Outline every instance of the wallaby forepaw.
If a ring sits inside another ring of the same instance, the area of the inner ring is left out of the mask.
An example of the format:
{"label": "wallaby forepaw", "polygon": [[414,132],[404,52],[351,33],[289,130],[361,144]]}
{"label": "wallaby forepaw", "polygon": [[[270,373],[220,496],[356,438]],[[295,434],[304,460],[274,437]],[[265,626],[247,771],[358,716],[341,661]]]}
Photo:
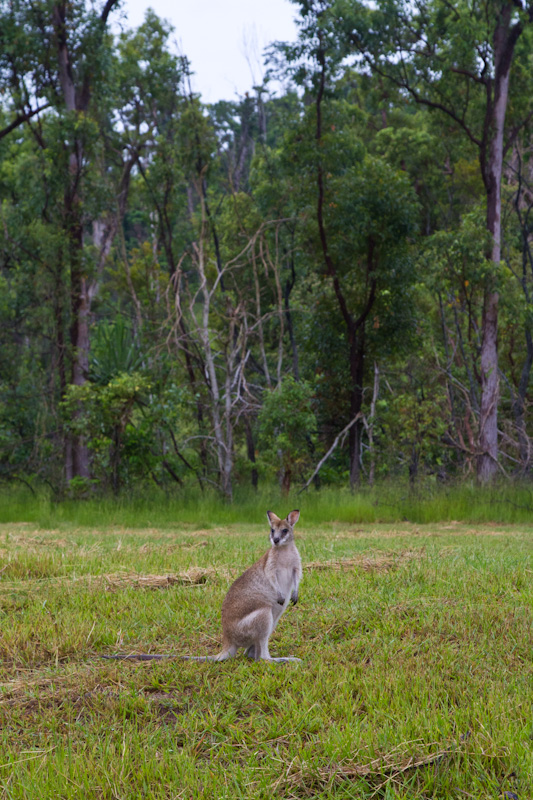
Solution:
{"label": "wallaby forepaw", "polygon": [[280,597],[277,598],[277,603],[281,605],[284,605],[285,601],[285,598],[284,598],[280,596]]}
{"label": "wallaby forepaw", "polygon": [[296,594],[291,596],[291,603],[294,605],[296,605],[298,601],[298,595]]}

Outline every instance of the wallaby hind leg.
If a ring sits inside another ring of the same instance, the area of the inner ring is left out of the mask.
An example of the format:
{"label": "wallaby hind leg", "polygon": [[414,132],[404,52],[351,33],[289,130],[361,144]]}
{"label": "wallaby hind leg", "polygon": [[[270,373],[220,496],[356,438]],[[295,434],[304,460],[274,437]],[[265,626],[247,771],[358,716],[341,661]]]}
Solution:
{"label": "wallaby hind leg", "polygon": [[[266,657],[262,654],[265,646],[268,659],[268,640],[273,627],[273,617],[271,609],[267,607],[262,607],[251,612],[241,619],[234,628],[226,633],[227,638],[231,641],[233,639],[237,641],[246,648],[245,653],[247,657],[254,660],[258,660]],[[263,651],[261,643],[264,643]]]}
{"label": "wallaby hind leg", "polygon": [[299,662],[302,660],[294,656],[280,657],[271,657],[269,653],[268,640],[264,640],[256,646],[256,655],[255,660],[265,660],[271,662],[281,663],[286,662]]}
{"label": "wallaby hind leg", "polygon": [[270,661],[272,660],[269,653],[268,642],[268,636],[258,642],[255,647],[255,654],[254,656],[255,660],[265,660]]}
{"label": "wallaby hind leg", "polygon": [[226,660],[235,656],[238,650],[238,646],[231,644],[222,651],[217,655],[213,657],[213,661],[217,661],[217,662]]}
{"label": "wallaby hind leg", "polygon": [[275,626],[274,618],[270,609],[266,609],[255,616],[256,629],[258,637],[254,645],[251,645],[245,653],[256,660],[263,660],[277,662],[299,661],[302,660],[291,656],[274,658],[270,656],[268,643],[271,634]]}

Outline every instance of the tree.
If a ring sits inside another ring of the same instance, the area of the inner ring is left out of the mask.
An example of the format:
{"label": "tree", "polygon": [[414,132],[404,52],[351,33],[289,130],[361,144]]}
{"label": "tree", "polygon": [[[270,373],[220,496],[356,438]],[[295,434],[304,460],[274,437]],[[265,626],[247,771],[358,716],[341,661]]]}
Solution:
{"label": "tree", "polygon": [[292,172],[292,180],[300,198],[305,244],[319,275],[327,281],[336,305],[335,321],[343,325],[348,369],[349,419],[359,419],[349,430],[350,482],[352,487],[359,481],[361,462],[361,442],[364,428],[362,412],[370,321],[375,330],[388,318],[389,329],[403,317],[402,334],[409,330],[406,294],[414,276],[407,246],[408,239],[416,232],[417,202],[406,176],[390,167],[386,162],[365,152],[352,106],[345,101],[337,85],[342,66],[343,53],[325,3],[301,2],[302,21],[299,43],[295,46],[279,46],[278,51],[286,60],[285,65],[305,87],[307,107],[300,124],[287,135],[284,143],[288,163],[299,171],[299,178]]}
{"label": "tree", "polygon": [[[103,115],[104,77],[109,61],[110,40],[107,34],[108,18],[120,0],[104,0],[98,10],[82,1],[46,0],[30,4],[15,0],[1,8],[2,54],[0,61],[0,82],[9,92],[15,120],[4,128],[4,133],[14,130],[14,123],[28,125],[38,147],[49,158],[54,151],[56,155],[54,177],[57,195],[62,194],[58,221],[63,238],[57,257],[66,268],[68,277],[68,330],[70,370],[67,376],[65,366],[66,335],[64,329],[63,296],[65,287],[58,285],[56,311],[57,348],[60,354],[60,378],[64,395],[67,383],[81,386],[87,381],[89,350],[89,314],[97,286],[87,271],[92,260],[86,255],[87,225],[95,220],[87,218],[88,199],[86,188],[95,166],[100,121],[98,113]],[[76,476],[87,478],[90,474],[89,453],[83,437],[68,434],[65,439],[65,475],[67,482]],[[97,225],[94,238],[100,251],[99,264],[104,264],[112,236]],[[49,121],[44,111],[49,108],[55,110]],[[65,277],[59,269],[56,274],[60,285]]]}
{"label": "tree", "polygon": [[485,277],[481,351],[481,394],[477,470],[480,480],[487,481],[498,471],[498,308],[499,296],[496,276],[501,258],[501,184],[504,155],[512,145],[522,125],[533,113],[519,98],[530,93],[523,84],[528,82],[527,72],[514,71],[516,80],[511,84],[511,70],[513,63],[527,57],[533,34],[533,3],[523,0],[485,0],[478,4],[456,0],[450,3],[439,0],[427,0],[414,6],[405,0],[380,0],[371,6],[347,0],[330,3],[326,0],[317,2],[321,12],[330,8],[346,41],[368,69],[402,90],[406,98],[444,115],[477,149],[486,202],[486,228],[490,238],[486,253],[488,266]]}
{"label": "tree", "polygon": [[279,476],[282,493],[288,495],[295,472],[300,472],[309,459],[309,438],[315,435],[316,427],[316,419],[311,405],[312,387],[304,381],[297,381],[291,376],[286,376],[275,389],[266,392],[259,416],[260,438],[263,446],[264,454],[263,458],[271,468],[273,463],[279,462]]}

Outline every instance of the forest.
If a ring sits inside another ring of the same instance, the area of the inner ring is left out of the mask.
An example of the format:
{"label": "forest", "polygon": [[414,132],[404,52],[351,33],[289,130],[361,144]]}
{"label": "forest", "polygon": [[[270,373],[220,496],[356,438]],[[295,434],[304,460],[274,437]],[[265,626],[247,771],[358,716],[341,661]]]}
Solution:
{"label": "forest", "polygon": [[533,1],[521,0],[294,0],[299,32],[296,43],[273,42],[265,53],[265,79],[240,98],[206,105],[191,87],[194,65],[176,51],[171,26],[149,9],[139,29],[114,27],[121,0],[0,0],[0,482],[48,487],[56,496],[141,491],[152,486],[178,492],[194,487],[232,499],[236,487],[278,483],[284,493],[308,485],[358,487],[390,478],[412,482],[529,478],[533,465],[530,377],[533,364]]}

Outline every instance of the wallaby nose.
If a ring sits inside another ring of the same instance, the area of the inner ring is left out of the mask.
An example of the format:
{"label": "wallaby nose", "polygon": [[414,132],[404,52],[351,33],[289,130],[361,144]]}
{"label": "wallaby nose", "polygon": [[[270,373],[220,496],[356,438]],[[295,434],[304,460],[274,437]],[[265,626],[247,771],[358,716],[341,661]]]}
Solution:
{"label": "wallaby nose", "polygon": [[280,538],[278,537],[274,537],[273,540],[274,544],[278,544],[280,540]]}

